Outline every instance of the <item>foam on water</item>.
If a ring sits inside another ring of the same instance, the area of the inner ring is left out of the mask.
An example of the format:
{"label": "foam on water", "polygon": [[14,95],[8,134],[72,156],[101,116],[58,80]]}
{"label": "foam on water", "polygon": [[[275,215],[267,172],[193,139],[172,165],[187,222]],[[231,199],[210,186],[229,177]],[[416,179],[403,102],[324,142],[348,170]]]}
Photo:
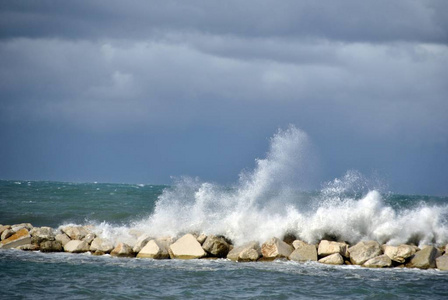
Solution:
{"label": "foam on water", "polygon": [[366,239],[373,239],[382,243],[397,244],[411,242],[418,244],[445,244],[448,240],[448,229],[446,225],[448,206],[432,206],[422,205],[409,209],[396,210],[386,205],[379,191],[369,188],[366,180],[358,172],[350,171],[342,178],[326,184],[321,191],[312,196],[303,192],[307,185],[308,174],[313,170],[311,144],[306,133],[290,125],[288,129],[279,131],[271,140],[270,148],[265,159],[256,159],[256,168],[251,172],[243,172],[235,186],[229,188],[191,178],[181,178],[176,181],[173,187],[166,189],[158,199],[154,212],[148,217],[127,226],[115,226],[105,223],[99,225],[103,235],[112,239],[132,243],[136,237],[135,232],[144,232],[152,236],[176,236],[188,232],[224,235],[238,244],[253,240],[263,242],[273,236],[281,237],[287,234],[293,234],[307,242],[314,243],[323,238],[333,238],[353,243]]}

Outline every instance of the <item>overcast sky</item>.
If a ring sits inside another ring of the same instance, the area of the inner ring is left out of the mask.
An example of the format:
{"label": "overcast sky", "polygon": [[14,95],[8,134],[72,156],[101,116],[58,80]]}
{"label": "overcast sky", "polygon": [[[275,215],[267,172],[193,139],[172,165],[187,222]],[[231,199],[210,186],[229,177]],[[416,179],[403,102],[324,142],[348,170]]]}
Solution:
{"label": "overcast sky", "polygon": [[148,183],[171,183],[170,176],[198,176],[203,180],[226,184],[237,182],[240,171],[254,168],[254,159],[264,157],[269,148],[269,137],[291,124],[307,132],[315,148],[319,172],[315,185],[344,175],[347,170],[357,170],[368,176],[380,177],[393,192],[448,195],[448,17],[448,0],[298,1],[50,1],[4,1],[0,1],[0,179],[11,179]]}

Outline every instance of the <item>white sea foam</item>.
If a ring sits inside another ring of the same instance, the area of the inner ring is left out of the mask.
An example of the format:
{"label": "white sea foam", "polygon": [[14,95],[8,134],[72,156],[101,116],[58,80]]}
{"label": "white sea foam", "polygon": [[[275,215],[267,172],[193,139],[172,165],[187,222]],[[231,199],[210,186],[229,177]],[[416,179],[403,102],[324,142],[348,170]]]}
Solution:
{"label": "white sea foam", "polygon": [[265,159],[257,159],[254,172],[243,172],[235,186],[228,188],[190,178],[181,178],[170,188],[165,190],[156,203],[155,211],[146,219],[138,221],[127,227],[114,227],[105,223],[99,226],[106,237],[118,240],[135,241],[135,233],[142,232],[154,236],[175,236],[187,232],[224,235],[238,244],[252,240],[263,242],[273,236],[281,237],[286,234],[293,234],[307,242],[314,243],[323,238],[333,238],[353,243],[367,239],[373,239],[382,243],[397,244],[411,242],[422,244],[442,244],[448,242],[448,231],[445,223],[448,210],[446,206],[422,206],[398,211],[386,205],[380,193],[369,186],[368,181],[358,172],[350,171],[343,177],[326,184],[320,192],[313,195],[303,193],[308,176],[313,168],[311,156],[311,145],[307,134],[291,125],[288,129],[279,131],[271,140],[270,148]]}

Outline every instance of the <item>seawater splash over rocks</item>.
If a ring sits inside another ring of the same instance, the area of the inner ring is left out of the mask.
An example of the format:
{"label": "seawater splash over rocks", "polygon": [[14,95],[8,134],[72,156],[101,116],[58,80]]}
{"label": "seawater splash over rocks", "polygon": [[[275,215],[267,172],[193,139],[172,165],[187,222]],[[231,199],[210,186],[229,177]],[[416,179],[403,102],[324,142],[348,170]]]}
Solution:
{"label": "seawater splash over rocks", "polygon": [[[142,243],[143,247],[136,253],[130,244],[119,242],[113,245],[100,235],[93,239],[85,238],[95,233],[96,227],[90,226],[67,226],[62,229],[49,229],[48,227],[34,228],[30,226],[30,230],[23,227],[16,231],[10,236],[0,241],[0,249],[16,249],[30,251],[82,253],[89,252],[95,255],[109,254],[118,257],[149,259],[193,259],[226,258],[232,261],[271,261],[277,259],[288,259],[300,263],[319,260],[318,263],[336,265],[351,264],[369,268],[402,267],[426,269],[437,268],[444,271],[448,271],[448,254],[445,250],[447,245],[438,248],[432,245],[426,245],[420,248],[414,245],[401,245],[397,247],[381,245],[376,241],[361,241],[353,245],[342,242],[323,240],[316,244],[309,244],[300,240],[295,240],[288,244],[289,237],[282,239],[274,237],[260,245],[257,241],[235,247],[227,237],[192,233],[186,234],[177,238],[149,239],[145,236]],[[61,242],[55,240],[55,235],[63,231],[78,232],[85,232],[84,239],[78,240],[79,235],[75,235],[63,247]],[[15,227],[6,225],[2,229]],[[199,243],[205,238],[204,244]],[[48,243],[54,245],[49,247]]]}

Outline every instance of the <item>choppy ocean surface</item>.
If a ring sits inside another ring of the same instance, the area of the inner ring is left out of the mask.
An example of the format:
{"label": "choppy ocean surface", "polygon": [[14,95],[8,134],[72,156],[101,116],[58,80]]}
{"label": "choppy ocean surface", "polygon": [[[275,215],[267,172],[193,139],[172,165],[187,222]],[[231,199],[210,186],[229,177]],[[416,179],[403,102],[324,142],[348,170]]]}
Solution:
{"label": "choppy ocean surface", "polygon": [[[445,245],[448,241],[448,197],[401,195],[385,192],[377,183],[367,179],[360,172],[350,171],[342,177],[323,184],[320,190],[306,193],[300,184],[306,180],[309,159],[306,134],[292,127],[273,136],[266,159],[259,159],[253,172],[242,172],[237,184],[225,187],[191,178],[180,178],[168,186],[141,184],[74,183],[61,182],[0,180],[0,224],[31,223],[35,226],[49,226],[55,228],[68,224],[94,224],[98,234],[115,242],[121,241],[132,244],[136,239],[135,232],[143,232],[153,236],[178,236],[187,232],[225,235],[237,245],[253,239],[262,242],[273,236],[281,237],[286,234],[292,234],[305,241],[314,243],[324,238],[343,240],[353,244],[366,238],[394,245],[405,243]],[[345,299],[448,299],[448,273],[436,270],[399,269],[366,269],[356,266],[330,266],[317,263],[300,264],[292,261],[237,263],[224,260],[160,260],[99,257],[87,254],[47,253],[12,250],[0,250],[0,299],[58,299],[64,297],[70,299],[184,299],[264,298],[270,299],[324,298]]]}

